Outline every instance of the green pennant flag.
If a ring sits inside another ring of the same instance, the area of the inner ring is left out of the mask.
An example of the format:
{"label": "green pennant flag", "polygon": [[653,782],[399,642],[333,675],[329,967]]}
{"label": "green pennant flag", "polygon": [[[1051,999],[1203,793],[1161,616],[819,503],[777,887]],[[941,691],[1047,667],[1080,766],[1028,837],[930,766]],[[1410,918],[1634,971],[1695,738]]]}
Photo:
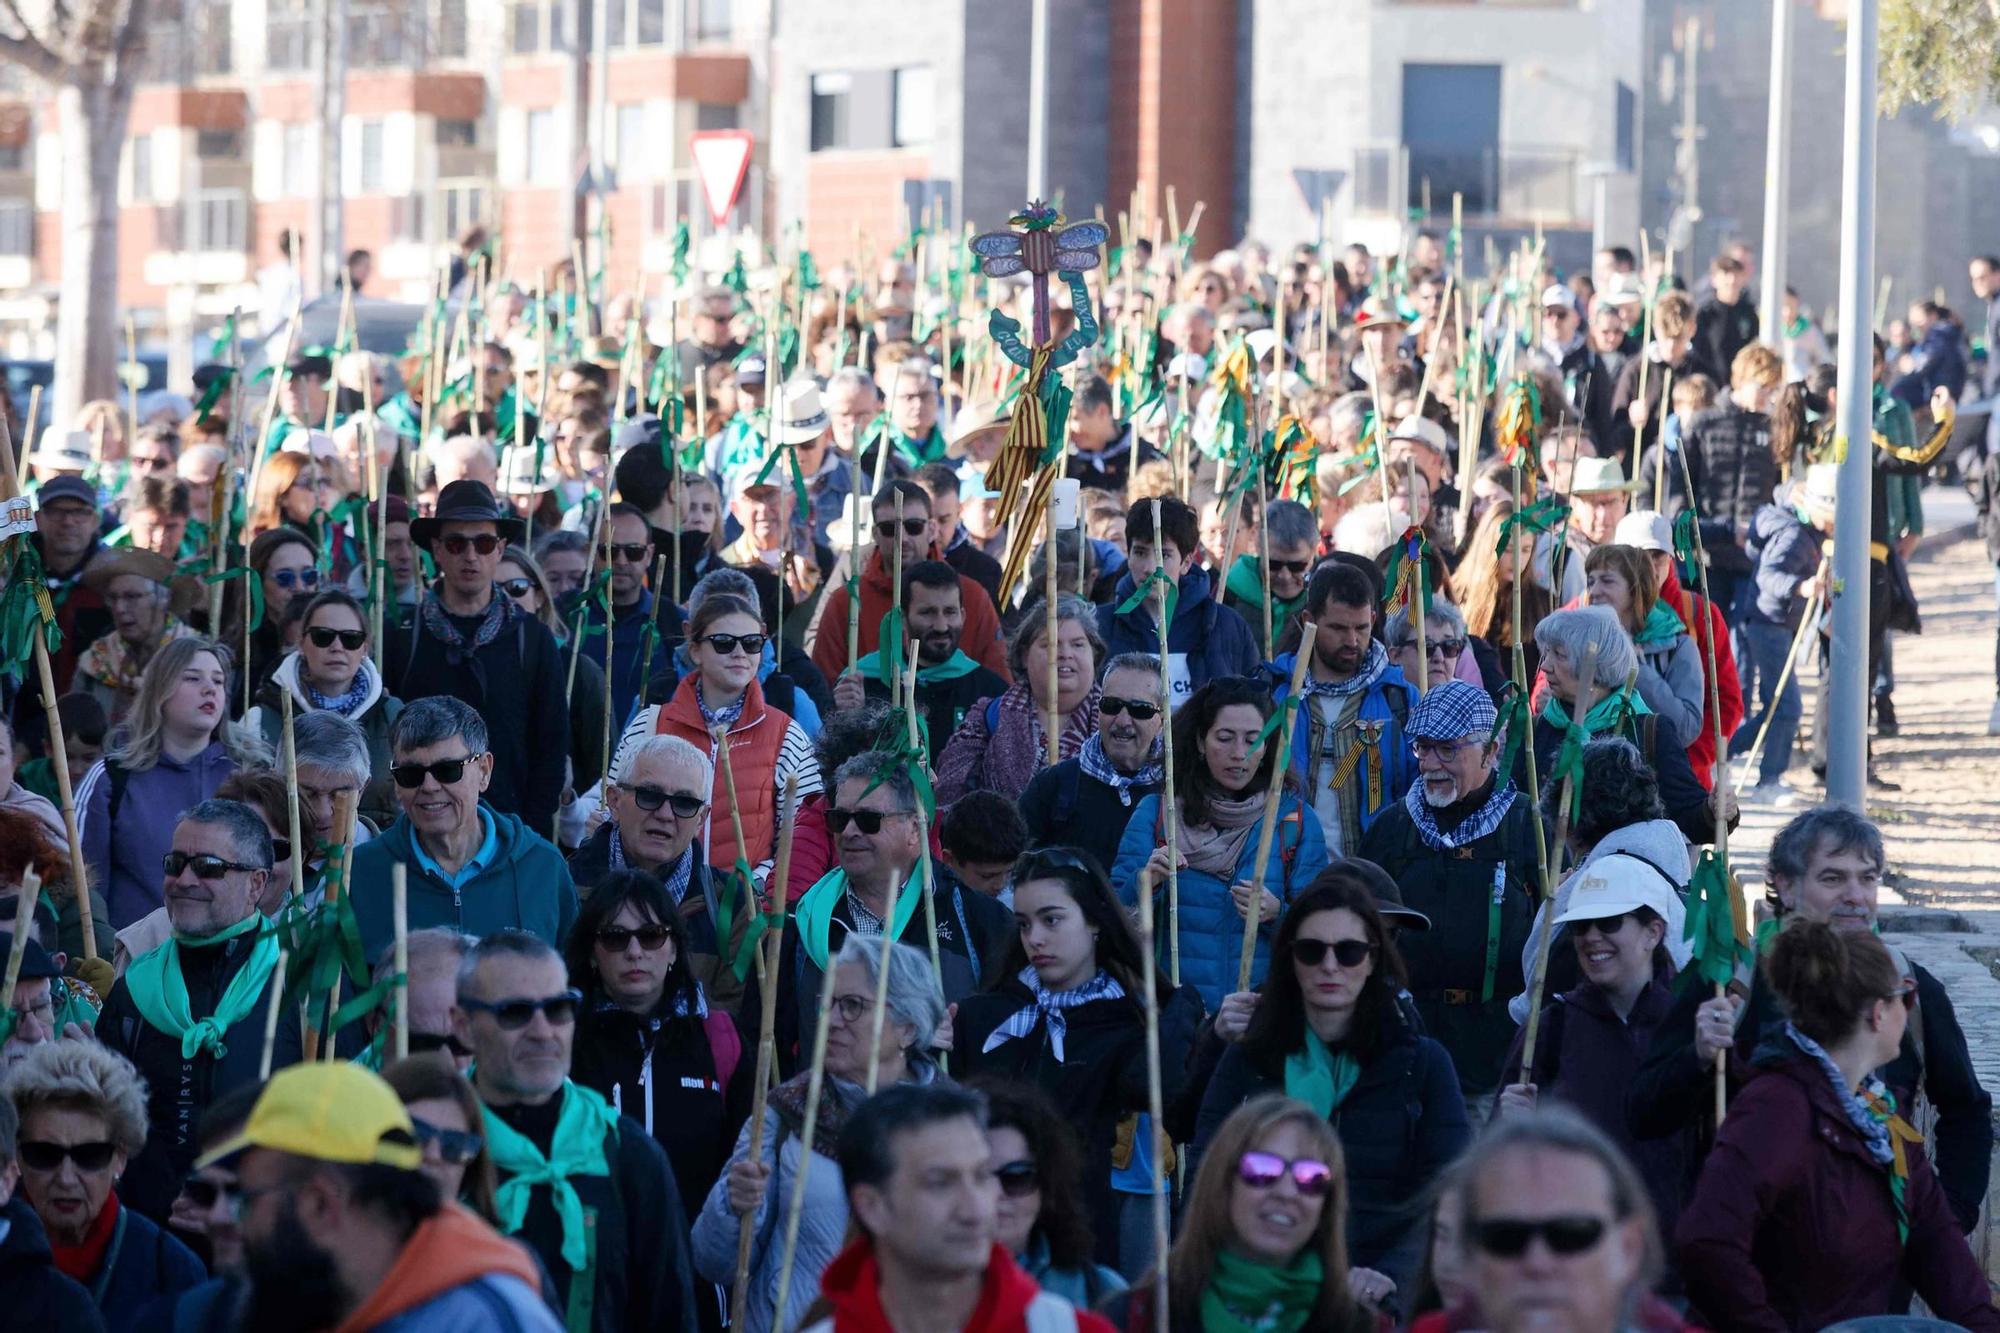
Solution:
{"label": "green pennant flag", "polygon": [[1713,848],[1703,848],[1687,888],[1684,938],[1691,946],[1692,958],[1679,983],[1683,988],[1726,986],[1733,980],[1738,962],[1750,960],[1751,953],[1739,934],[1740,900],[1727,865]]}

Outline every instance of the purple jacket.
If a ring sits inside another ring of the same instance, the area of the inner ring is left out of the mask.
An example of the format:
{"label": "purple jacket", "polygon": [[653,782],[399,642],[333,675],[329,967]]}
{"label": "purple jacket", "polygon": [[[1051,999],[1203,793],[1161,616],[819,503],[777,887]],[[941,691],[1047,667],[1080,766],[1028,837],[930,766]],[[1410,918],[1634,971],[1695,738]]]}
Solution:
{"label": "purple jacket", "polygon": [[1902,1282],[1915,1290],[1939,1318],[1978,1332],[2000,1329],[1988,1285],[1964,1239],[1923,1150],[1908,1151],[1908,1243],[1899,1241],[1888,1172],[1875,1162],[1844,1114],[1823,1071],[1786,1042],[1760,1050],[1755,1075],[1729,1108],[1692,1199],[1682,1213],[1675,1238],[1680,1270],[1694,1305],[1716,1331],[1819,1329],[1846,1319],[1896,1312]]}
{"label": "purple jacket", "polygon": [[[95,882],[102,891],[115,929],[123,929],[163,905],[163,856],[170,850],[175,826],[181,813],[211,796],[236,767],[221,742],[214,742],[186,763],[163,754],[152,769],[113,774],[109,757],[92,766],[75,796],[85,861]],[[114,819],[111,797],[114,785],[120,788]]]}

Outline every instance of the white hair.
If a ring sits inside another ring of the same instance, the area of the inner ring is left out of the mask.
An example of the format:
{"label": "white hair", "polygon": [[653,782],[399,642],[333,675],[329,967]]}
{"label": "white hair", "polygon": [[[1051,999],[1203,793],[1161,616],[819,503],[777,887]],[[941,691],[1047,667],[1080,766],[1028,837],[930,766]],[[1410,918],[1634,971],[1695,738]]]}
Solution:
{"label": "white hair", "polygon": [[[936,976],[926,955],[911,946],[898,943],[890,946],[887,1000],[888,1016],[912,1026],[913,1034],[909,1049],[927,1052],[946,1015],[946,1003]],[[879,987],[882,944],[879,937],[865,937],[849,932],[840,949],[830,961],[830,966],[854,965],[863,971],[871,993]]]}
{"label": "white hair", "polygon": [[647,736],[622,750],[614,761],[612,777],[614,782],[624,784],[643,759],[655,756],[692,767],[699,774],[698,783],[699,793],[705,801],[712,796],[713,778],[713,763],[699,747],[678,736],[655,734]]}
{"label": "white hair", "polygon": [[492,447],[479,437],[462,435],[451,437],[437,447],[433,459],[436,483],[439,489],[453,481],[469,478],[482,481],[491,488],[498,482],[498,461]]}
{"label": "white hair", "polygon": [[1391,504],[1387,512],[1377,499],[1372,498],[1351,509],[1337,521],[1332,536],[1334,550],[1356,554],[1372,560],[1391,545],[1410,524],[1406,509]]}

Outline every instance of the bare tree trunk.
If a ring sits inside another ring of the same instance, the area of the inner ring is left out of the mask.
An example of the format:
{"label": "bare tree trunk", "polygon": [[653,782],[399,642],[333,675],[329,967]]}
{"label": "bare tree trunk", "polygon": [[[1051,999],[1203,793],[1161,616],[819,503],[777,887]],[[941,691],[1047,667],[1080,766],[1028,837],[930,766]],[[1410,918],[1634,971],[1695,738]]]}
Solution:
{"label": "bare tree trunk", "polygon": [[52,422],[65,430],[86,400],[112,396],[118,336],[118,171],[131,103],[130,76],[107,82],[98,71],[85,69],[79,78],[56,89],[62,144],[61,261]]}

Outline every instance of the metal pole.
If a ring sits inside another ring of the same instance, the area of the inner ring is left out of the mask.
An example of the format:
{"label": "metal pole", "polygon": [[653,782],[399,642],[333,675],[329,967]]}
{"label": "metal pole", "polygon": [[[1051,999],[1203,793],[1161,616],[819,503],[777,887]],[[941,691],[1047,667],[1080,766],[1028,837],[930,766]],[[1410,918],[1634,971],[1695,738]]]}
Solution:
{"label": "metal pole", "polygon": [[1789,201],[1789,159],[1792,26],[1795,0],[1772,0],[1771,53],[1767,126],[1766,197],[1760,260],[1763,274],[1760,296],[1760,326],[1764,340],[1775,347],[1782,344],[1782,301],[1787,279],[1785,217]]}
{"label": "metal pole", "polygon": [[1029,200],[1047,199],[1047,126],[1048,0],[1032,0],[1030,35],[1027,190]]}
{"label": "metal pole", "polygon": [[1827,799],[1860,809],[1866,776],[1870,594],[1872,382],[1871,300],[1873,295],[1877,92],[1877,0],[1850,0],[1847,31],[1845,120],[1841,198],[1842,240],[1840,261],[1838,383],[1839,434],[1847,443],[1840,463],[1833,563],[1832,628],[1828,669],[1822,687],[1831,691],[1827,713]]}

